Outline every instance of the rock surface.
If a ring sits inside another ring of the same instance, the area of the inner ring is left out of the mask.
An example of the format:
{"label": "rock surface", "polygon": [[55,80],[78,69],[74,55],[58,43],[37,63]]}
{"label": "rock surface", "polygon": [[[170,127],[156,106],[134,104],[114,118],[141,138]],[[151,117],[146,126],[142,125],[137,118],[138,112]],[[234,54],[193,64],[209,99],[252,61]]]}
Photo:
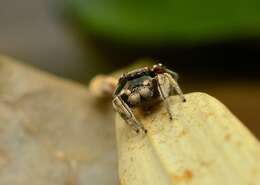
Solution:
{"label": "rock surface", "polygon": [[96,185],[100,184],[113,185],[117,184],[117,164],[113,118],[110,102],[100,102],[91,96],[86,87],[51,75],[22,64],[0,55],[0,185],[26,185],[30,184],[39,185]]}

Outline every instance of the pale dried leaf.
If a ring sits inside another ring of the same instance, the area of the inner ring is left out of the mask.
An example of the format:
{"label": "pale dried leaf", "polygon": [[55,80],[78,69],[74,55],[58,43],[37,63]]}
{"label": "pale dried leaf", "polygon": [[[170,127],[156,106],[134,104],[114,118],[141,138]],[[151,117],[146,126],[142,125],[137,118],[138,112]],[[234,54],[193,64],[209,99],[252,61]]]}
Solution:
{"label": "pale dried leaf", "polygon": [[132,131],[118,115],[116,121],[117,138],[119,157],[119,173],[121,185],[142,185],[146,184],[153,185],[168,185],[172,184],[201,185],[256,185],[260,184],[260,148],[259,143],[256,139],[230,111],[221,103],[215,99],[203,93],[194,93],[186,95],[187,103],[180,102],[178,97],[171,97],[171,109],[174,114],[174,120],[170,121],[167,113],[163,105],[158,105],[151,115],[147,116],[139,116],[139,118],[148,130],[148,135],[137,134]]}

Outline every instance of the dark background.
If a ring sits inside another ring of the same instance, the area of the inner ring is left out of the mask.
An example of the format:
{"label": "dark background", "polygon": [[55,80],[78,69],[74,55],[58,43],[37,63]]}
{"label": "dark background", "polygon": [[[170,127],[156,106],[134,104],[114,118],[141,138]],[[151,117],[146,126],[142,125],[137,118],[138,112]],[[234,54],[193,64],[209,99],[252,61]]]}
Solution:
{"label": "dark background", "polygon": [[[260,107],[260,65],[259,61],[260,57],[260,31],[256,25],[256,29],[252,29],[251,24],[259,23],[257,19],[253,23],[249,17],[247,22],[246,17],[241,16],[248,24],[241,23],[239,29],[235,26],[231,28],[234,32],[224,34],[213,38],[199,35],[199,39],[185,39],[185,35],[179,35],[167,38],[153,37],[149,38],[150,31],[145,41],[136,36],[136,40],[132,39],[135,35],[129,35],[118,37],[117,36],[124,33],[123,31],[118,33],[112,29],[111,34],[107,34],[106,30],[99,31],[91,21],[87,21],[88,16],[77,13],[75,6],[66,4],[65,1],[31,0],[10,0],[8,1],[0,0],[0,50],[1,54],[8,55],[15,57],[22,61],[29,63],[37,67],[63,77],[78,81],[87,85],[88,81],[96,74],[101,73],[108,73],[125,66],[140,58],[147,57],[164,63],[172,68],[180,74],[181,78],[180,83],[185,93],[197,91],[206,92],[222,101],[226,105],[230,108],[232,112],[248,126],[259,139],[260,135],[260,118],[258,114]],[[248,32],[241,34],[237,34],[236,30],[243,29],[243,25],[247,25],[245,28]],[[219,16],[220,22],[224,21],[223,16]],[[226,31],[217,29],[216,33]],[[83,3],[83,7],[89,5]],[[146,20],[151,23],[154,20]],[[108,18],[108,29],[110,23]],[[246,7],[249,11],[251,7]],[[172,32],[168,31],[165,35]],[[236,17],[240,16],[238,13]]]}

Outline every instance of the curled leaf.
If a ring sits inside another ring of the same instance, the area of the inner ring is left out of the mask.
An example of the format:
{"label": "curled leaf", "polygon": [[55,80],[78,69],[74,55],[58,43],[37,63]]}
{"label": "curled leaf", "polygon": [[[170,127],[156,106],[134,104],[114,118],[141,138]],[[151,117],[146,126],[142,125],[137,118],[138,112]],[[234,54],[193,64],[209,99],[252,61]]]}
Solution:
{"label": "curled leaf", "polygon": [[148,135],[137,134],[132,131],[118,115],[116,121],[117,141],[119,157],[119,172],[120,180],[122,185],[142,185],[146,184],[153,185],[173,185],[177,184],[208,185],[241,185],[250,184],[255,185],[260,184],[260,148],[259,143],[256,139],[240,121],[221,103],[212,97],[202,93],[194,93],[186,95],[187,101],[185,104],[178,101],[178,97],[171,97],[171,109],[174,114],[174,120],[170,121],[165,109],[162,105],[158,105],[151,115],[147,116],[138,116],[141,121],[148,130]]}

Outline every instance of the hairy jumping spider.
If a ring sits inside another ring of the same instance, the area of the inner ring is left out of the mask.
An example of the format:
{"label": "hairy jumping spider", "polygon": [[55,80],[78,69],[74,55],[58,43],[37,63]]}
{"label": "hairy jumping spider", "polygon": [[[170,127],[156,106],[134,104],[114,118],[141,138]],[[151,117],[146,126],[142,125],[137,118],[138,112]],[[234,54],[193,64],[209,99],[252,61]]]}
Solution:
{"label": "hairy jumping spider", "polygon": [[165,67],[161,64],[157,64],[150,68],[146,67],[135,70],[122,75],[119,79],[117,86],[113,94],[113,99],[112,103],[114,108],[126,122],[128,124],[138,133],[141,129],[145,134],[147,131],[144,127],[135,117],[131,108],[138,107],[145,108],[155,103],[156,101],[161,100],[163,101],[166,107],[170,119],[172,119],[172,115],[167,98],[172,95],[173,95],[174,91],[180,96],[183,102],[186,101],[184,96],[178,84],[177,85],[178,74],[172,71]]}

